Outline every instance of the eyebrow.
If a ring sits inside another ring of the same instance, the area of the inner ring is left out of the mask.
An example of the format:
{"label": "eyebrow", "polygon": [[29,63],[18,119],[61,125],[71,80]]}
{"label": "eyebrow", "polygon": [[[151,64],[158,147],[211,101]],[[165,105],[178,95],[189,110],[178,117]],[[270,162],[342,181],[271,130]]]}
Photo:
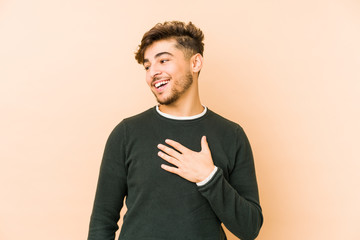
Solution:
{"label": "eyebrow", "polygon": [[[166,55],[175,56],[169,52],[159,52],[161,53],[157,53],[155,56],[155,58],[158,58],[163,55]],[[144,59],[143,63],[149,62],[149,60],[148,59]]]}

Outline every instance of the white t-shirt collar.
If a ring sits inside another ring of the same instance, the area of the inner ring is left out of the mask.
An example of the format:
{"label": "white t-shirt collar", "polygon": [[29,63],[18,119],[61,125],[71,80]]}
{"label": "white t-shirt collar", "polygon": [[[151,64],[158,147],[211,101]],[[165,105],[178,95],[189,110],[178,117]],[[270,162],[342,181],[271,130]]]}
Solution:
{"label": "white t-shirt collar", "polygon": [[193,120],[201,117],[205,115],[207,111],[207,107],[206,106],[202,106],[204,107],[204,110],[199,114],[191,116],[187,116],[183,117],[176,116],[161,112],[158,105],[156,107],[156,111],[162,116],[170,119],[177,120]]}

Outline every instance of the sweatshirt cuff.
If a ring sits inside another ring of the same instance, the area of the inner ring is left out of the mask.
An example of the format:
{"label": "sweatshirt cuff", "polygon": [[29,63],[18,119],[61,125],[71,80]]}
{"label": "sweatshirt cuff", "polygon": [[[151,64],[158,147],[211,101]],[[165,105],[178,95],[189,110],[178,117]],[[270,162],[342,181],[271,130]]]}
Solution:
{"label": "sweatshirt cuff", "polygon": [[209,182],[213,176],[214,176],[217,171],[218,167],[217,169],[216,165],[214,169],[207,178],[200,182],[196,183],[198,187],[199,186],[202,186]]}

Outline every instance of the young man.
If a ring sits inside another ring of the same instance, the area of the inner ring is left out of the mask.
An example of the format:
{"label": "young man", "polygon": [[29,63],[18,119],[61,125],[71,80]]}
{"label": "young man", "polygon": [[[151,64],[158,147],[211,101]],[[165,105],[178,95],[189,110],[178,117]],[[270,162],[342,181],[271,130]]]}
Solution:
{"label": "young man", "polygon": [[88,240],[113,240],[118,226],[119,215],[125,196],[127,209],[119,239],[124,240],[206,240],[215,240],[226,239],[221,223],[240,239],[255,239],[262,225],[263,219],[259,199],[252,152],[247,138],[241,126],[220,116],[203,106],[200,101],[198,89],[198,77],[203,64],[203,33],[191,23],[186,24],[175,21],[156,25],[144,35],[135,58],[146,69],[146,81],[159,104],[155,107],[135,116],[123,120],[111,133],[106,145],[100,171],[97,190],[91,219]]}

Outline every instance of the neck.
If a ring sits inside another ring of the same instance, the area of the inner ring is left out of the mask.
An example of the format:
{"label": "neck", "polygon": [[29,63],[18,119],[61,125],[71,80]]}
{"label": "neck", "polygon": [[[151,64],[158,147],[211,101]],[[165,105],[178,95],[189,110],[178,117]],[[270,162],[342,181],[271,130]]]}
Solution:
{"label": "neck", "polygon": [[197,115],[203,112],[204,108],[199,101],[197,104],[192,103],[191,105],[178,104],[164,105],[159,104],[159,110],[164,113],[175,116],[182,117],[187,117]]}
{"label": "neck", "polygon": [[197,87],[196,87],[192,89],[190,89],[185,93],[175,102],[169,105],[159,105],[159,109],[161,112],[175,116],[182,117],[187,117],[196,115],[201,113],[204,109],[203,105],[201,103]]}

